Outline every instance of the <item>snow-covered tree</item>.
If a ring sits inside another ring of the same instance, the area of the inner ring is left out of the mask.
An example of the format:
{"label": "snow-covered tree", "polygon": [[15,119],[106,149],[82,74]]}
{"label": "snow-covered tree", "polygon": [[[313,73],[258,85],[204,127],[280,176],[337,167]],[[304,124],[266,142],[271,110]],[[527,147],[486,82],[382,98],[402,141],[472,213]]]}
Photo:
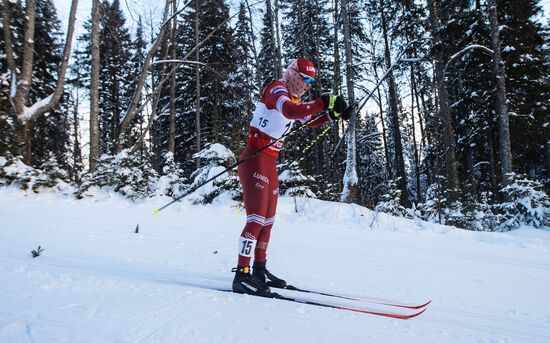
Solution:
{"label": "snow-covered tree", "polygon": [[[9,85],[5,90],[9,96],[9,111],[17,130],[17,153],[23,156],[27,164],[32,164],[32,143],[33,129],[37,120],[54,110],[61,100],[64,90],[65,75],[68,65],[73,35],[77,0],[72,1],[66,40],[63,53],[57,64],[52,59],[57,58],[50,54],[54,51],[61,53],[58,49],[56,35],[59,35],[59,22],[56,16],[53,4],[50,0],[37,1],[29,1],[25,2],[24,16],[14,17],[17,13],[23,13],[21,2],[15,3],[8,1],[2,1],[2,16],[6,71],[2,72],[2,80],[9,80],[1,83]],[[53,77],[55,81],[50,84],[46,80],[42,83],[37,72],[40,68],[46,74]],[[44,47],[47,58],[35,58],[35,53],[42,43],[46,43]],[[40,60],[46,64],[38,68]],[[40,91],[49,93],[45,95],[39,95]]]}
{"label": "snow-covered tree", "polygon": [[[193,182],[189,185],[189,189],[194,188],[203,183],[207,180],[222,172],[227,168],[235,164],[236,161],[235,156],[228,148],[218,143],[209,144],[200,152],[192,156],[196,159],[201,159],[203,166],[195,171],[191,176]],[[195,204],[202,203],[200,204],[212,203],[216,198],[220,197],[232,199],[237,199],[242,198],[238,177],[235,170],[228,170],[227,172],[199,188],[189,195],[189,199]]]}
{"label": "snow-covered tree", "polygon": [[95,189],[102,189],[119,193],[132,200],[136,200],[150,196],[156,192],[155,187],[158,181],[158,175],[148,160],[149,159],[142,159],[139,154],[131,154],[128,150],[124,150],[116,155],[105,154],[100,157],[96,170],[85,175],[76,195],[80,198],[89,195],[93,195]]}
{"label": "snow-covered tree", "polygon": [[494,205],[496,210],[501,216],[500,224],[497,229],[506,231],[518,228],[522,225],[532,226],[537,228],[548,224],[546,219],[550,214],[550,199],[543,189],[542,183],[538,181],[528,179],[524,175],[510,174],[511,183],[500,191],[506,194],[505,199],[509,199],[505,202]]}
{"label": "snow-covered tree", "polygon": [[268,83],[277,78],[276,70],[276,66],[281,63],[278,61],[277,48],[275,36],[275,24],[273,9],[271,4],[271,0],[265,0],[265,7],[262,20],[263,26],[260,35],[260,43],[261,47],[258,55],[257,78],[259,87],[262,88]]}

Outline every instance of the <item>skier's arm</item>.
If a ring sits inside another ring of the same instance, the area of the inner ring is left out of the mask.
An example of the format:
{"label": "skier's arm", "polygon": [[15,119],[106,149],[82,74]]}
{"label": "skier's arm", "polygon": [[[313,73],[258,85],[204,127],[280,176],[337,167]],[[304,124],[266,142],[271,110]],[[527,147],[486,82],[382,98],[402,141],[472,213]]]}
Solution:
{"label": "skier's arm", "polygon": [[295,103],[291,100],[290,95],[285,86],[279,83],[274,83],[266,88],[263,95],[263,101],[269,109],[275,109],[288,119],[291,120],[302,120],[320,113],[325,109],[325,105],[323,99],[318,99],[314,101],[299,103]]}
{"label": "skier's arm", "polygon": [[[348,106],[345,100],[342,96],[332,96],[325,94],[320,98],[323,103],[323,110],[328,110],[328,112],[314,116],[309,116],[300,120],[303,123],[308,123],[307,126],[310,127],[316,127],[324,124],[328,122],[332,122],[339,119],[348,120],[351,115],[352,108]],[[315,118],[312,121],[311,118]]]}
{"label": "skier's arm", "polygon": [[316,115],[323,111],[324,107],[324,102],[320,99],[313,101],[301,103],[296,103],[292,102],[288,96],[281,95],[277,100],[277,108],[287,119],[294,120],[304,119],[312,115]]}

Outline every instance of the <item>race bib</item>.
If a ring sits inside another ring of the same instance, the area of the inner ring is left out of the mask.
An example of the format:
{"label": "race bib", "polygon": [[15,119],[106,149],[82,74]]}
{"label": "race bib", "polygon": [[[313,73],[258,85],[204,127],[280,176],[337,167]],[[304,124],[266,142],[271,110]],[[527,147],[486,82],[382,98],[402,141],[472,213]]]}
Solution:
{"label": "race bib", "polygon": [[238,246],[239,251],[239,255],[247,257],[252,257],[252,256],[254,252],[257,240],[243,237],[239,237],[239,248]]}

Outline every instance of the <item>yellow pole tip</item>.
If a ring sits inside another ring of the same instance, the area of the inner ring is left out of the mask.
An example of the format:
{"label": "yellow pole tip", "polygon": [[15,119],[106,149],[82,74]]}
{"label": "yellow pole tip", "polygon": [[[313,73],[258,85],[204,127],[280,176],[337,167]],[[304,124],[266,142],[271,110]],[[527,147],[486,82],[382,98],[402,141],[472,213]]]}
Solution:
{"label": "yellow pole tip", "polygon": [[159,213],[161,211],[157,210],[153,210],[152,213],[155,214]]}

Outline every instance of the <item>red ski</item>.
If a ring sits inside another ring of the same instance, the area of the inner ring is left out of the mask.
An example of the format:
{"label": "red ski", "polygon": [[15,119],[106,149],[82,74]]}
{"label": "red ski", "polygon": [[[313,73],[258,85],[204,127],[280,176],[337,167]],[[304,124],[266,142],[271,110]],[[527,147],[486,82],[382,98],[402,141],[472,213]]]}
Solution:
{"label": "red ski", "polygon": [[274,293],[273,299],[282,300],[316,306],[336,309],[366,314],[381,316],[398,319],[409,319],[418,316],[427,310],[427,308],[424,308],[419,311],[417,310],[411,313],[402,313],[389,311],[370,309],[359,307],[355,307],[347,305],[340,305],[332,303],[315,300],[304,299],[297,297],[292,297],[279,295]]}
{"label": "red ski", "polygon": [[424,308],[430,304],[431,300],[419,305],[414,305],[404,304],[396,301],[381,299],[364,297],[350,296],[332,293],[323,292],[305,289],[298,288],[290,285],[285,288],[285,290],[288,290],[312,294],[316,294],[324,296],[342,299],[358,301],[388,306],[402,308],[410,309],[414,309],[418,310]]}
{"label": "red ski", "polygon": [[[425,312],[428,308],[423,308],[420,310],[405,307],[402,309],[411,313],[404,313],[395,311],[371,309],[360,306],[353,306],[348,304],[338,304],[329,302],[325,302],[321,300],[313,300],[290,296],[284,296],[276,293],[272,293],[273,297],[266,297],[266,299],[271,299],[280,300],[298,303],[315,306],[335,309],[353,312],[386,317],[397,319],[408,319],[416,317]],[[232,293],[232,290],[228,289],[212,288],[208,289]],[[340,298],[346,300],[356,300],[349,297],[338,296],[335,298]],[[315,294],[321,294],[317,292],[308,292]],[[358,305],[362,304],[358,302]],[[378,305],[384,305],[383,303]]]}
{"label": "red ski", "polygon": [[339,309],[347,310],[355,312],[369,314],[382,316],[399,319],[409,319],[418,316],[427,310],[427,308],[425,308],[420,311],[410,314],[403,314],[384,312],[380,312],[367,310],[348,308],[341,308]]}

